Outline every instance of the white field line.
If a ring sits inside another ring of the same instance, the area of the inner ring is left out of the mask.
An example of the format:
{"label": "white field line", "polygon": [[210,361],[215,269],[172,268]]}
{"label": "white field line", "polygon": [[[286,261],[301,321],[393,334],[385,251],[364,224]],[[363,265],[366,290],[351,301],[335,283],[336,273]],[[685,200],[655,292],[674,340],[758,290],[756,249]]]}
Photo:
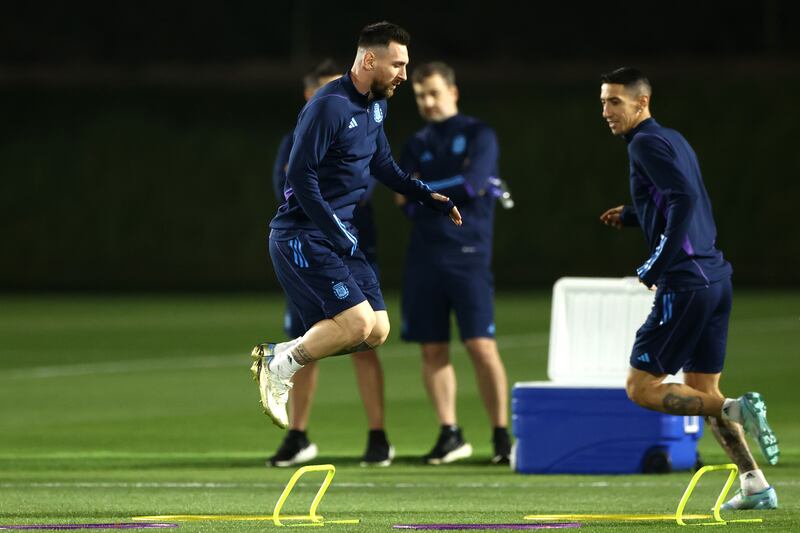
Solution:
{"label": "white field line", "polygon": [[[0,371],[0,379],[32,379],[55,378],[138,372],[236,367],[249,366],[249,358],[247,352],[233,354],[191,357],[181,357],[128,360],[80,364],[52,365]],[[549,335],[542,333],[532,333],[501,336],[497,338],[499,349],[543,347],[547,345]],[[413,344],[396,343],[379,349],[380,357],[391,357],[417,354],[418,348]]]}
{"label": "white field line", "polygon": [[[128,360],[80,364],[52,365],[0,371],[0,379],[32,379],[53,378],[155,371],[238,367],[249,363],[244,353],[233,353],[226,355],[212,355],[193,357],[181,357]],[[793,331],[800,333],[800,316],[782,316],[778,317],[748,318],[733,321],[731,335],[743,330],[764,332]],[[546,331],[533,333],[501,335],[497,338],[499,349],[532,348],[546,347],[550,336]],[[382,357],[404,356],[416,353],[418,349],[411,343],[394,343],[378,350]],[[453,342],[454,354],[464,350],[459,342]]]}
{"label": "white field line", "polygon": [[[364,489],[384,488],[391,489],[484,489],[488,488],[505,489],[534,488],[636,488],[685,487],[685,481],[629,481],[611,482],[605,481],[585,482],[551,481],[543,478],[539,483],[522,482],[518,483],[493,483],[465,482],[448,484],[434,483],[384,483],[362,482],[338,482],[334,485],[341,488]],[[259,488],[277,488],[284,487],[286,483],[266,483],[260,482],[244,483],[190,482],[0,482],[0,489],[19,489],[28,488],[61,489],[81,488],[96,489],[210,489],[217,490]],[[773,486],[800,486],[800,480],[773,481]],[[296,486],[316,488],[318,483],[300,483]]]}

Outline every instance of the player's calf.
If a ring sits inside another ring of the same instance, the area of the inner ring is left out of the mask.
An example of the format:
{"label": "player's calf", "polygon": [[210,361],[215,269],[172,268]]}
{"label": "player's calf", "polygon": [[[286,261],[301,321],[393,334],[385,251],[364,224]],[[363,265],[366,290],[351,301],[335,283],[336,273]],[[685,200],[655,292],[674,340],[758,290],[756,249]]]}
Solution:
{"label": "player's calf", "polygon": [[666,373],[658,376],[631,367],[626,385],[626,391],[629,399],[640,406],[668,414],[688,416],[714,416],[719,417],[724,399],[718,396],[705,393],[680,383],[663,383]]}

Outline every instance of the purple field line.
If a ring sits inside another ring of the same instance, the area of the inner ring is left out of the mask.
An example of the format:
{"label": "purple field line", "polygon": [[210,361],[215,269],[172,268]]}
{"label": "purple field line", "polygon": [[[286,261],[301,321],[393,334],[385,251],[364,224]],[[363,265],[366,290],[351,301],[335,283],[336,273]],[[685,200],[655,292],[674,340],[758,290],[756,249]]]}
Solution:
{"label": "purple field line", "polygon": [[0,525],[0,530],[63,530],[86,529],[142,529],[165,528],[171,528],[180,527],[175,523],[140,523],[132,522],[130,523],[98,523],[76,524],[37,524],[15,525]]}
{"label": "purple field line", "polygon": [[499,529],[514,530],[529,530],[552,529],[580,528],[582,524],[575,522],[569,523],[529,523],[485,524],[457,524],[453,523],[449,524],[397,524],[392,527],[398,529],[429,530],[495,530]]}

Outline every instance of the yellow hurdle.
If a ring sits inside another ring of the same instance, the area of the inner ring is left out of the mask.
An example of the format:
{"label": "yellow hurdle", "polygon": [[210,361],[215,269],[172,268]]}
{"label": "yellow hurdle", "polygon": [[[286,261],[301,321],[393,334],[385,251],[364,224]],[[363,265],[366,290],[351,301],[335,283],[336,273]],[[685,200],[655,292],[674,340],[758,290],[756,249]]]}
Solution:
{"label": "yellow hurdle", "polygon": [[[710,465],[700,468],[694,475],[690,481],[678,505],[675,516],[676,523],[681,526],[692,525],[708,526],[719,525],[725,525],[728,523],[758,523],[764,521],[761,519],[747,519],[725,520],[720,517],[720,508],[735,480],[738,473],[738,467],[734,464],[725,464],[723,465]],[[713,514],[714,522],[700,522],[686,523],[683,518],[688,518],[683,513],[685,507],[700,479],[706,472],[728,470],[729,474],[725,484],[719,494],[713,508]]]}
{"label": "yellow hurdle", "polygon": [[[317,510],[324,495],[332,482],[335,472],[335,467],[331,464],[313,465],[301,467],[293,474],[276,503],[272,515],[268,516],[264,515],[166,515],[133,517],[134,520],[150,521],[154,520],[161,521],[165,520],[176,521],[272,521],[275,526],[308,527],[313,526],[323,526],[327,524],[359,524],[361,519],[348,519],[324,520],[322,515],[317,514]],[[281,510],[299,479],[308,472],[319,472],[326,471],[326,476],[312,501],[308,515],[280,515]],[[306,521],[306,523],[284,524],[283,521]]]}
{"label": "yellow hurdle", "polygon": [[[323,526],[327,521],[323,521],[323,516],[317,514],[317,509],[323,497],[331,483],[335,474],[335,466],[331,464],[323,465],[310,465],[299,468],[292,476],[277,501],[273,510],[272,519],[275,526],[283,526],[282,520],[309,520],[312,522],[305,524],[292,524],[295,526]],[[326,472],[326,476],[321,485],[311,504],[308,515],[304,516],[287,516],[281,517],[280,512],[289,495],[297,482],[303,475],[309,472],[319,472],[322,471]],[[326,523],[349,524],[356,524],[361,521],[357,519],[351,520],[331,520]]]}
{"label": "yellow hurdle", "polygon": [[[675,514],[631,514],[595,513],[589,514],[585,513],[577,514],[574,513],[570,514],[533,514],[524,516],[523,520],[546,521],[581,521],[630,522],[671,521],[675,521]],[[683,515],[683,519],[704,519],[711,518],[711,515],[705,514]],[[165,518],[161,521],[167,521]]]}

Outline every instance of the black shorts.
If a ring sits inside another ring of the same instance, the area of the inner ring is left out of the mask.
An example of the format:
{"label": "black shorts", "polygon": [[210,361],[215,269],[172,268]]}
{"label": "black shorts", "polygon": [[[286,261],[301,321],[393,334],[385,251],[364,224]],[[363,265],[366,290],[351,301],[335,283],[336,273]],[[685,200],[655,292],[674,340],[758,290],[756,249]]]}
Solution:
{"label": "black shorts", "polygon": [[321,232],[300,230],[286,231],[272,230],[269,240],[269,250],[276,276],[286,295],[291,310],[302,325],[292,324],[293,331],[305,331],[321,320],[330,318],[367,300],[374,311],[386,309],[376,274],[363,253],[357,249],[353,255],[342,256],[333,251],[332,245]]}
{"label": "black shorts", "polygon": [[681,369],[685,372],[718,373],[722,371],[725,358],[729,319],[732,306],[732,281],[728,278],[697,290],[675,291],[659,288],[656,292],[653,308],[645,322],[637,332],[630,360],[631,367],[657,375],[666,374],[676,374]]}
{"label": "black shorts", "polygon": [[404,340],[423,343],[432,342],[449,342],[451,337],[450,326],[451,313],[455,312],[461,340],[482,337],[495,338],[494,309],[494,296],[493,275],[488,265],[476,264],[466,264],[448,267],[423,263],[410,262],[406,266],[403,283],[402,296],[402,326],[401,335]]}

